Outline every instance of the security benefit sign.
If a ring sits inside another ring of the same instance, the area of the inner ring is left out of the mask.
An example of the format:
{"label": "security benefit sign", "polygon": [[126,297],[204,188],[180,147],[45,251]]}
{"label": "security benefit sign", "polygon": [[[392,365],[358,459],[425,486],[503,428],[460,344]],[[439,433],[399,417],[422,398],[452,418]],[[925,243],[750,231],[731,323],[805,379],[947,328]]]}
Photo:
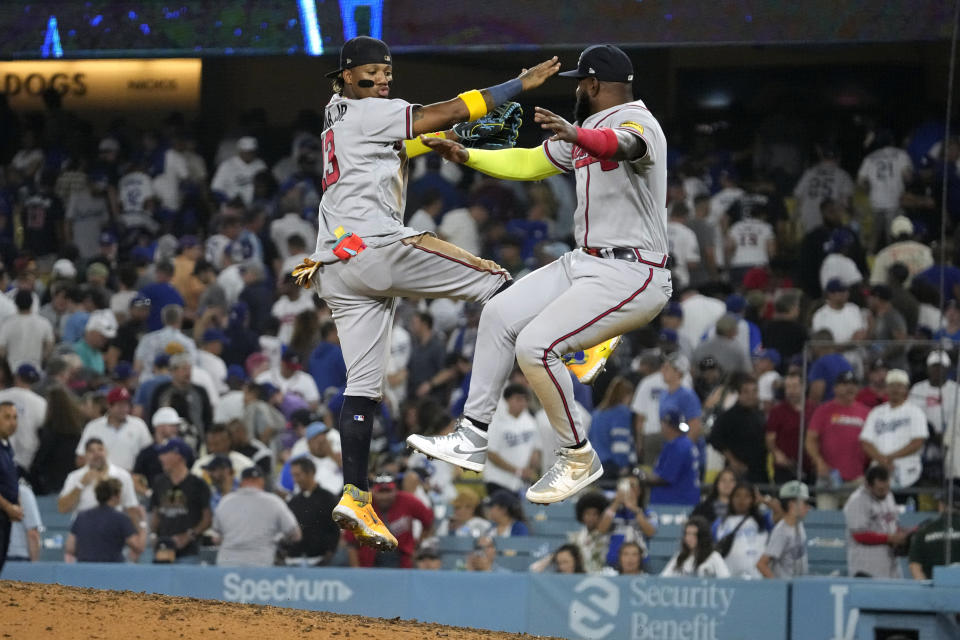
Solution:
{"label": "security benefit sign", "polygon": [[15,110],[43,110],[43,93],[52,89],[61,96],[64,108],[75,111],[139,109],[192,111],[199,109],[202,62],[198,59],[139,59],[135,60],[61,60],[0,62],[0,90]]}
{"label": "security benefit sign", "polygon": [[530,628],[538,633],[587,640],[744,640],[759,638],[758,629],[765,640],[786,639],[788,626],[787,607],[787,583],[779,581],[710,580],[649,577],[582,577],[553,575],[535,577],[530,602]]}

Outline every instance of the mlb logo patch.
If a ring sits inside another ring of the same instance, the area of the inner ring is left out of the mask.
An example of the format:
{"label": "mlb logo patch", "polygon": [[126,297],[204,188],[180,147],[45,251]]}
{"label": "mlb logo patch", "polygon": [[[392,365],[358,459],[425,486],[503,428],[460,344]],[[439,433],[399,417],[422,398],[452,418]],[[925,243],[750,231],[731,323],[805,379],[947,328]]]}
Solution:
{"label": "mlb logo patch", "polygon": [[353,416],[353,420],[359,422],[364,422],[365,420],[365,416],[361,414],[357,414]]}

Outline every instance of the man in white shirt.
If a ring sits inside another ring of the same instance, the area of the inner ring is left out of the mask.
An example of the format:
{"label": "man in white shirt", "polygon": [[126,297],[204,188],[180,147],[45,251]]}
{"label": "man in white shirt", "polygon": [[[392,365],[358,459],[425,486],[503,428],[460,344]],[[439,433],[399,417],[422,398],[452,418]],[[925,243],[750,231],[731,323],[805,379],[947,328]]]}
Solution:
{"label": "man in white shirt", "polygon": [[849,302],[849,289],[838,279],[833,279],[826,283],[825,291],[826,303],[815,312],[812,318],[812,332],[824,329],[829,329],[836,343],[843,343],[853,340],[865,339],[867,326],[860,308],[856,304]]}
{"label": "man in white shirt", "polygon": [[153,364],[156,356],[162,353],[170,353],[166,347],[172,342],[178,343],[189,356],[190,362],[196,362],[197,349],[194,340],[181,331],[184,309],[178,304],[167,304],[161,311],[161,318],[164,325],[161,329],[147,333],[140,341],[134,353],[134,369],[140,372],[140,380],[141,384],[153,377]]}
{"label": "man in white shirt", "polygon": [[137,499],[132,478],[129,472],[108,461],[108,450],[99,438],[91,438],[86,441],[84,449],[87,463],[67,475],[58,499],[58,512],[74,514],[98,506],[94,490],[98,482],[107,478],[114,478],[120,481],[122,487],[120,506],[129,516],[136,527],[142,519],[143,512]]}
{"label": "man in white shirt", "polygon": [[831,143],[818,146],[821,161],[803,173],[794,190],[794,196],[797,200],[800,220],[804,233],[808,233],[823,224],[821,205],[826,199],[839,203],[842,209],[846,209],[850,203],[854,192],[854,183],[850,176],[838,163],[838,150]]}
{"label": "man in white shirt", "polygon": [[713,297],[704,296],[697,291],[691,289],[681,294],[681,300],[680,304],[683,316],[683,323],[678,332],[678,336],[684,336],[694,348],[699,345],[705,333],[711,328],[715,326],[717,321],[727,313],[726,303]]}
{"label": "man in white shirt", "polygon": [[0,324],[0,358],[5,356],[11,368],[16,368],[25,363],[40,369],[52,350],[54,343],[53,327],[49,320],[33,311],[33,292],[22,288],[15,293],[14,300],[17,310],[17,314],[8,318]]}
{"label": "man in white shirt", "polygon": [[257,157],[258,142],[254,137],[244,136],[237,141],[237,155],[229,158],[220,164],[213,178],[211,185],[211,190],[226,202],[239,196],[247,207],[252,203],[254,192],[253,180],[255,175],[261,171],[267,170],[266,164]]}
{"label": "man in white shirt", "polygon": [[728,258],[727,263],[731,270],[731,281],[738,284],[742,279],[742,275],[752,267],[768,265],[776,250],[776,242],[773,227],[764,220],[753,217],[744,217],[732,225],[727,232],[726,247]]}
{"label": "man in white shirt", "polygon": [[414,213],[407,222],[407,226],[416,230],[425,232],[436,233],[437,229],[437,220],[443,211],[444,200],[442,195],[437,190],[428,190],[423,195],[421,205]]}
{"label": "man in white shirt", "polygon": [[778,351],[772,348],[766,348],[753,355],[754,375],[757,379],[758,387],[758,394],[762,410],[767,414],[774,403],[776,394],[776,388],[780,385],[782,377],[777,370],[781,363],[781,357]]}
{"label": "man in white shirt", "polygon": [[914,230],[913,224],[909,218],[901,215],[894,218],[890,225],[890,235],[892,242],[877,253],[870,274],[870,285],[886,284],[890,267],[897,262],[903,263],[908,269],[910,277],[904,284],[905,288],[909,286],[913,276],[925,270],[934,265],[932,250],[929,246],[913,240]]}
{"label": "man in white shirt", "polygon": [[673,204],[670,210],[670,217],[667,228],[669,254],[674,261],[672,270],[677,290],[682,289],[690,284],[690,273],[698,268],[701,260],[700,249],[696,235],[686,224],[689,212],[687,205],[681,201]]}
{"label": "man in white shirt", "polygon": [[39,447],[40,440],[39,435],[40,429],[46,417],[48,404],[46,399],[32,390],[31,386],[40,381],[40,374],[32,364],[22,364],[16,369],[13,386],[0,391],[0,402],[12,402],[17,411],[18,425],[17,431],[9,438],[14,452],[14,461],[25,469],[30,469],[34,457]]}
{"label": "man in white shirt", "polygon": [[[291,460],[284,465],[277,482],[276,490],[291,493],[299,492],[299,487],[294,484],[291,468],[291,461],[302,456],[308,456],[316,468],[315,479],[318,485],[334,495],[341,493],[343,488],[342,459],[339,452],[340,448],[339,434],[329,428],[324,422],[316,421],[306,427],[304,438],[294,445],[291,451]],[[300,446],[301,442],[306,444],[306,451]],[[336,434],[336,447],[332,439]]]}
{"label": "man in white shirt", "polygon": [[105,415],[91,421],[85,426],[76,450],[77,462],[78,466],[85,464],[86,442],[91,438],[97,438],[103,443],[110,456],[110,462],[127,471],[132,470],[137,456],[142,449],[154,442],[143,419],[130,415],[131,403],[130,395],[126,388],[117,386],[111,389],[107,395],[108,408]]}
{"label": "man in white shirt", "polygon": [[921,451],[928,437],[927,421],[924,412],[914,404],[907,402],[909,383],[909,376],[904,370],[892,369],[887,374],[885,382],[889,398],[887,402],[872,409],[868,415],[860,435],[861,445],[871,461],[884,466],[890,471],[892,484],[895,488],[912,486],[920,477],[922,469]]}
{"label": "man in white shirt", "polygon": [[[913,167],[909,154],[904,150],[894,146],[892,133],[886,129],[878,133],[875,143],[876,149],[864,158],[857,175],[857,184],[868,192],[874,223],[873,227],[878,232],[886,229],[895,216],[901,212],[900,200],[912,176]],[[879,240],[877,232],[874,240]],[[877,246],[875,241],[872,246]]]}
{"label": "man in white shirt", "polygon": [[280,289],[282,294],[274,303],[271,309],[271,315],[279,321],[280,325],[277,336],[284,345],[289,345],[292,338],[296,317],[304,311],[315,312],[314,298],[312,294],[304,292],[303,288],[297,285],[295,279],[287,272],[283,277]]}
{"label": "man in white shirt", "polygon": [[722,268],[726,265],[725,239],[728,222],[727,214],[734,203],[744,195],[744,190],[738,186],[735,175],[730,170],[722,170],[719,179],[721,189],[710,198],[709,213],[707,220],[716,231],[714,235],[715,241],[714,254],[717,267]]}
{"label": "man in white shirt", "polygon": [[[938,438],[944,438],[946,434],[953,431],[957,423],[958,397],[960,393],[960,385],[955,381],[948,379],[948,374],[951,369],[952,363],[950,356],[943,350],[934,350],[928,355],[926,362],[928,378],[914,384],[909,393],[909,401],[923,411],[929,424]],[[939,447],[928,446],[925,455],[925,463],[941,464],[942,452]]]}
{"label": "man in white shirt", "polygon": [[460,208],[449,211],[444,215],[437,231],[439,237],[475,255],[481,255],[481,242],[479,228],[489,217],[489,212],[485,206],[479,202],[475,202],[467,208]]}
{"label": "man in white shirt", "polygon": [[315,381],[312,376],[303,371],[299,356],[293,350],[285,349],[282,355],[279,369],[271,368],[257,376],[255,380],[258,384],[269,383],[278,388],[284,395],[292,393],[300,396],[310,406],[312,410],[316,410],[319,404],[320,396]]}
{"label": "man in white shirt", "polygon": [[483,470],[483,477],[489,495],[499,489],[504,489],[516,495],[525,485],[535,481],[541,466],[540,441],[536,422],[528,409],[529,402],[526,388],[518,384],[509,384],[503,392],[504,402],[500,403],[490,426],[487,454],[487,462]]}
{"label": "man in white shirt", "polygon": [[209,397],[212,402],[218,399],[220,395],[228,391],[226,380],[227,376],[227,367],[221,356],[225,346],[229,344],[229,340],[222,330],[215,328],[209,328],[203,334],[200,349],[197,353],[197,366],[207,372],[217,393]]}
{"label": "man in white shirt", "polygon": [[282,259],[285,260],[291,256],[288,242],[292,236],[297,235],[304,239],[316,237],[317,231],[315,226],[306,220],[297,212],[289,212],[270,223],[270,237]]}

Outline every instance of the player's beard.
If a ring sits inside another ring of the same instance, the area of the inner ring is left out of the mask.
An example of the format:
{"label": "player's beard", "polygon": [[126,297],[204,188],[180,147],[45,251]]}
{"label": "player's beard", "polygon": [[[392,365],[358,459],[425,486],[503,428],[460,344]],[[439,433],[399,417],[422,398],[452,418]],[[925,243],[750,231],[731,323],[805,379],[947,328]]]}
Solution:
{"label": "player's beard", "polygon": [[577,92],[574,113],[574,122],[581,124],[592,114],[592,109],[589,96],[584,92]]}

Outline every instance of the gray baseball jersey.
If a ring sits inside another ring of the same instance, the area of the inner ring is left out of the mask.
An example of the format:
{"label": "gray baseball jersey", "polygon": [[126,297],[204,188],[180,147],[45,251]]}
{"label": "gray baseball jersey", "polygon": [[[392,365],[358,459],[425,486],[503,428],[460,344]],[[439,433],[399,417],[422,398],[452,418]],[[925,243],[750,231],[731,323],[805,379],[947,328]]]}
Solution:
{"label": "gray baseball jersey", "polygon": [[868,532],[887,534],[897,533],[898,527],[897,507],[892,493],[888,493],[884,500],[877,500],[865,486],[860,486],[850,497],[843,508],[847,532],[847,559],[848,571],[851,577],[863,572],[874,578],[902,578],[900,567],[892,548],[886,544],[867,545],[857,542],[853,537],[853,533]]}
{"label": "gray baseball jersey", "polygon": [[658,122],[641,101],[637,100],[601,111],[585,119],[581,126],[590,129],[606,127],[644,139],[647,147],[646,156],[633,161],[600,160],[590,156],[580,146],[564,141],[546,141],[543,148],[547,156],[559,169],[576,172],[578,205],[575,214],[575,237],[580,246],[601,248],[608,247],[625,247],[665,254],[668,250],[667,237],[666,186],[667,177],[666,158],[667,147],[665,136]]}
{"label": "gray baseball jersey", "polygon": [[833,162],[824,161],[807,170],[795,186],[794,195],[798,200],[801,223],[804,231],[808,232],[822,224],[821,205],[824,200],[831,199],[844,205],[848,203],[853,196],[854,184],[849,174]]}
{"label": "gray baseball jersey", "polygon": [[335,230],[339,227],[362,237],[368,247],[379,247],[422,233],[403,226],[407,178],[407,160],[402,140],[413,138],[413,105],[403,100],[377,98],[351,99],[335,94],[325,109],[325,127],[322,136],[323,176],[324,193],[319,208],[319,225],[315,256],[322,256],[329,252],[337,241]]}
{"label": "gray baseball jersey", "polygon": [[543,148],[548,159],[561,170],[576,172],[578,204],[575,214],[575,234],[579,245],[591,248],[633,248],[637,261],[608,257],[598,257],[576,250],[524,277],[488,303],[481,314],[470,390],[463,414],[482,422],[491,422],[501,392],[516,359],[543,406],[561,446],[574,446],[587,438],[583,419],[575,409],[572,381],[559,356],[592,347],[608,339],[646,325],[657,315],[672,294],[671,274],[667,269],[666,174],[666,139],[658,123],[639,100],[594,113],[584,121],[587,128],[610,127],[617,133],[622,149],[641,137],[646,143],[646,154],[632,161],[602,161],[588,155],[579,146],[564,142],[545,141]]}

